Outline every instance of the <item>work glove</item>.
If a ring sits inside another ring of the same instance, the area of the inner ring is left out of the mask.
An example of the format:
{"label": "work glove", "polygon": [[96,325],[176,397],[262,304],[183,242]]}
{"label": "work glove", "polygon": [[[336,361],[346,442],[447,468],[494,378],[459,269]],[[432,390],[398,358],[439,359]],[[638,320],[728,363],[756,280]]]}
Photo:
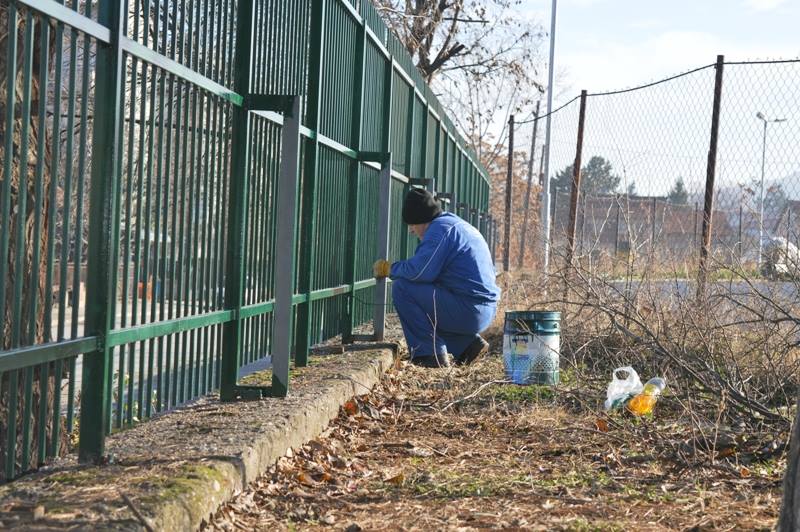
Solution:
{"label": "work glove", "polygon": [[373,265],[373,271],[375,279],[385,278],[390,275],[391,264],[387,260],[379,259]]}

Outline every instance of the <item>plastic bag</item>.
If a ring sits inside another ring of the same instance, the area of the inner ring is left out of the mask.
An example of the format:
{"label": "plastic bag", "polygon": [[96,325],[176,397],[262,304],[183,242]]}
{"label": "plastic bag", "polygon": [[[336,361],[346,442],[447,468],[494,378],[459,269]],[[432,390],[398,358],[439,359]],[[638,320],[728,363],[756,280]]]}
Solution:
{"label": "plastic bag", "polygon": [[[628,366],[615,369],[612,374],[612,380],[609,384],[607,390],[607,399],[604,405],[606,411],[616,408],[623,404],[627,399],[640,393],[643,389],[642,383],[636,371],[632,367]],[[617,375],[622,372],[627,372],[627,378],[623,379]]]}

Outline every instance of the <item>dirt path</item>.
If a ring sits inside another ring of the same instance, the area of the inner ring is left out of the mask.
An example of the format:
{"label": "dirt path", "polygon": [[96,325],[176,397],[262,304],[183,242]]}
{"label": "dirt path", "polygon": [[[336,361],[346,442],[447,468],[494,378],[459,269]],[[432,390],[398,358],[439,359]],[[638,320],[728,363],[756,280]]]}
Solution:
{"label": "dirt path", "polygon": [[275,468],[218,513],[208,530],[384,530],[557,529],[580,530],[737,530],[770,529],[775,523],[780,502],[782,460],[755,452],[745,456],[743,443],[734,453],[718,446],[716,461],[693,459],[690,450],[698,445],[668,398],[659,403],[655,419],[639,420],[620,414],[608,417],[597,412],[601,397],[595,384],[593,394],[568,381],[556,390],[491,382],[504,378],[499,357],[492,357],[468,369],[424,370],[408,366],[389,374],[379,389],[348,404],[334,425],[321,438],[281,459]]}

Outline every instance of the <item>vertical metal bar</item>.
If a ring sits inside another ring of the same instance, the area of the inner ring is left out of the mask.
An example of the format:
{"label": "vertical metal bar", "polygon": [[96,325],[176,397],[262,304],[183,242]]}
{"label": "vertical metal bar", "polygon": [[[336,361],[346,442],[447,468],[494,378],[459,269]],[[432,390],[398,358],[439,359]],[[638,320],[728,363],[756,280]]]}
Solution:
{"label": "vertical metal bar", "polygon": [[308,299],[297,307],[297,327],[295,341],[295,367],[307,366],[312,330],[312,303],[310,298],[315,276],[318,201],[319,145],[324,55],[326,44],[326,0],[314,0],[311,9],[311,40],[309,52],[309,73],[308,84],[309,90],[306,109],[307,124],[316,134],[313,140],[306,144],[302,198],[303,204],[302,210],[304,219],[300,244],[304,258],[299,277],[299,290],[306,292]]}
{"label": "vertical metal bar", "polygon": [[276,396],[286,396],[289,388],[289,364],[292,335],[292,298],[294,291],[294,272],[296,248],[297,200],[299,157],[299,127],[301,119],[301,98],[296,96],[293,100],[291,110],[284,115],[279,177],[277,185],[277,210],[275,278],[274,336],[272,354],[273,373],[272,378],[272,393]]}
{"label": "vertical metal bar", "polygon": [[[49,402],[49,382],[50,378],[49,371],[50,363],[44,363],[39,366],[39,374],[38,378],[40,385],[40,390],[38,420],[38,430],[37,445],[38,451],[36,463],[40,465],[44,463],[46,458],[47,443],[46,438],[47,433]],[[53,424],[60,424],[60,418],[54,414],[53,418]],[[54,389],[54,395],[60,394],[60,386],[56,385]]]}
{"label": "vertical metal bar", "polygon": [[[151,310],[151,319],[156,320],[155,307],[158,302],[158,320],[163,321],[165,317],[167,246],[167,235],[169,215],[170,180],[168,175],[163,175],[167,172],[170,154],[171,128],[172,112],[173,108],[171,100],[166,100],[167,96],[166,82],[169,82],[171,96],[173,76],[161,71],[159,78],[159,91],[160,113],[158,133],[157,176],[158,183],[157,188],[158,192],[156,208],[156,223],[154,232],[158,243],[156,247],[155,274],[157,280],[158,296],[154,298]],[[156,399],[155,408],[157,412],[162,410],[164,403],[164,356],[165,338],[161,335],[157,340],[156,382],[155,387]],[[162,37],[162,53],[166,54],[166,39],[167,31],[165,30]],[[165,122],[167,128],[165,140],[164,135]],[[165,8],[164,17],[168,16]]]}
{"label": "vertical metal bar", "polygon": [[[230,207],[233,182],[233,170],[230,163],[233,149],[228,140],[232,135],[234,129],[233,120],[235,109],[232,105],[226,105],[224,114],[223,143],[225,147],[222,164],[222,168],[226,169],[225,179],[221,186],[220,200],[225,207],[221,213],[218,249],[220,265],[217,280],[218,294],[217,308],[225,308],[225,299],[224,295],[226,272],[227,256],[226,251],[229,245],[226,232],[229,227],[231,214]],[[225,344],[224,333],[225,325],[218,327],[220,336],[219,341],[217,367],[217,386],[222,389],[222,375]],[[228,38],[233,39],[231,34]]]}
{"label": "vertical metal bar", "polygon": [[[206,93],[198,88],[197,93],[198,97],[195,103],[196,107],[195,115],[197,119],[193,129],[197,137],[194,163],[196,168],[193,172],[192,181],[194,188],[193,198],[194,202],[193,213],[193,239],[191,243],[193,258],[193,266],[191,280],[192,304],[191,314],[195,315],[200,313],[200,298],[201,292],[199,284],[202,280],[202,264],[200,236],[202,227],[201,214],[202,180],[203,176],[202,165],[204,149],[204,137],[205,121],[204,102],[206,98]],[[192,386],[189,397],[196,397],[200,394],[199,388],[202,362],[201,343],[202,330],[196,329],[191,332],[192,344],[191,354],[193,362]]]}
{"label": "vertical metal bar", "polygon": [[707,261],[711,245],[711,240],[715,174],[717,154],[717,147],[724,64],[724,55],[717,55],[716,70],[710,140],[708,155],[703,217],[702,236],[699,265],[697,294],[698,298],[704,297],[707,274]]}
{"label": "vertical metal bar", "polygon": [[[204,143],[205,149],[202,198],[203,206],[203,217],[201,238],[203,257],[200,288],[201,294],[201,312],[209,312],[211,308],[210,288],[211,263],[212,259],[211,246],[211,223],[214,213],[213,195],[211,189],[214,169],[212,165],[216,154],[215,145],[212,137],[216,120],[216,106],[213,98],[209,95],[206,100],[206,112],[204,124],[205,138]],[[210,390],[210,366],[212,359],[210,348],[210,341],[211,327],[202,328],[203,343],[202,347],[203,359],[202,381],[199,393],[204,394]],[[211,64],[206,68],[211,69]]]}
{"label": "vertical metal bar", "polygon": [[[120,149],[119,124],[121,117],[121,86],[123,62],[119,39],[121,35],[124,0],[100,3],[98,21],[111,29],[111,42],[109,46],[98,45],[96,55],[95,95],[97,101],[107,106],[106,112],[96,115],[93,125],[93,153],[98,154],[92,161],[91,176],[89,238],[89,259],[87,275],[86,333],[104,339],[113,324],[115,306],[113,265],[117,256],[119,225],[116,212],[117,174],[116,153]],[[83,362],[79,459],[84,462],[97,460],[103,455],[110,403],[107,390],[111,349],[101,344],[97,351],[85,355]]]}
{"label": "vertical metal bar", "polygon": [[573,167],[573,181],[571,191],[569,224],[568,233],[567,266],[572,267],[575,247],[575,240],[577,216],[577,209],[579,198],[581,182],[581,164],[585,116],[587,94],[587,90],[582,90],[580,100],[580,105],[578,129],[576,147],[576,155]]}
{"label": "vertical metal bar", "polygon": [[[346,310],[346,314],[343,320],[341,332],[343,341],[347,342],[351,339],[355,322],[355,309],[356,295],[355,291],[356,271],[356,265],[358,254],[358,242],[359,196],[361,176],[361,162],[357,160],[351,163],[349,176],[348,195],[347,254],[345,265],[345,282],[350,285]],[[355,94],[353,112],[351,116],[352,125],[351,134],[351,146],[359,153],[363,147],[361,141],[363,122],[365,71],[367,36],[367,22],[362,18],[357,37],[357,53],[354,72]]]}
{"label": "vertical metal bar", "polygon": [[[180,171],[180,196],[176,208],[180,210],[178,217],[178,259],[176,276],[177,280],[177,287],[176,292],[178,300],[176,308],[176,316],[184,316],[188,314],[188,299],[185,288],[188,284],[187,278],[188,251],[186,243],[187,213],[187,169],[189,162],[190,103],[192,96],[191,86],[187,86],[178,102],[178,111],[183,101],[183,115],[178,117],[183,126],[180,137],[181,144],[176,162]],[[181,403],[185,400],[186,380],[186,356],[188,336],[187,331],[176,337],[173,386],[173,405]]]}
{"label": "vertical metal bar", "polygon": [[[73,278],[71,337],[78,338],[78,332],[80,301],[81,268],[83,259],[83,229],[85,221],[84,210],[84,200],[86,180],[86,160],[88,152],[87,137],[89,129],[88,124],[88,106],[90,86],[91,42],[89,36],[83,35],[83,54],[81,91],[80,124],[78,163],[78,179],[75,226],[75,240]],[[91,17],[91,3],[87,2],[86,7],[87,17]]]}
{"label": "vertical metal bar", "polygon": [[[20,166],[18,188],[17,221],[15,243],[17,250],[14,268],[14,283],[11,322],[11,348],[18,347],[28,341],[28,335],[23,333],[22,299],[30,294],[23,294],[24,268],[26,254],[21,251],[29,245],[26,238],[26,232],[28,209],[27,204],[28,182],[28,154],[31,114],[31,97],[33,70],[34,26],[33,13],[29,10],[25,18],[25,29],[22,53],[23,57],[22,83],[23,89],[21,112],[20,137],[18,161]],[[23,411],[21,421],[22,428],[21,457],[21,471],[28,471],[30,461],[31,415],[33,368],[29,367],[24,369]],[[9,395],[18,395],[18,386],[9,387]],[[8,39],[17,39],[15,26],[9,34]],[[5,450],[16,458],[16,449],[12,446]],[[14,129],[5,132],[10,136],[14,136]],[[11,181],[11,174],[5,174],[6,181]],[[13,153],[6,152],[9,158],[13,158]],[[12,433],[10,425],[7,430]],[[29,296],[35,298],[34,293]]]}
{"label": "vertical metal bar", "polygon": [[[153,280],[151,291],[149,319],[150,324],[156,320],[156,310],[160,292],[159,271],[160,246],[161,242],[160,226],[162,215],[161,208],[163,179],[161,171],[162,167],[164,107],[163,96],[159,96],[163,89],[164,72],[153,68],[151,86],[151,110],[150,139],[148,153],[148,185],[155,179],[155,186],[153,190],[155,197],[154,214],[152,224],[149,219],[151,212],[148,208],[148,235],[152,226],[153,237],[152,242],[148,239],[148,250],[152,245],[151,269]],[[157,369],[155,362],[156,339],[149,339],[148,349],[147,388],[145,410],[145,416],[152,417],[153,395],[158,393],[158,386],[154,382],[154,373]],[[158,29],[158,5],[155,9],[156,21],[154,25]],[[157,33],[153,40],[154,47],[158,44]],[[158,338],[159,349],[162,344],[162,339]],[[156,108],[160,109],[156,116],[155,112]],[[149,173],[154,170],[155,176]],[[156,122],[158,122],[156,133]]]}
{"label": "vertical metal bar", "polygon": [[29,366],[24,369],[25,380],[24,381],[23,413],[22,420],[22,442],[21,449],[22,453],[21,462],[21,471],[26,471],[30,469],[30,457],[32,432],[33,396],[32,387],[33,389],[33,380],[34,366]]}
{"label": "vertical metal bar", "polygon": [[[68,289],[68,282],[69,232],[72,207],[72,179],[74,170],[73,157],[74,133],[75,113],[75,92],[77,72],[77,49],[78,31],[73,29],[70,33],[69,73],[67,85],[67,115],[65,152],[66,156],[64,183],[63,188],[64,192],[61,239],[62,244],[60,256],[58,330],[57,339],[62,341],[65,337],[66,319],[66,296]],[[73,395],[68,395],[68,413],[72,412]],[[74,373],[70,372],[70,385],[74,378]],[[71,431],[71,423],[67,423]],[[71,414],[67,416],[71,421]]]}
{"label": "vertical metal bar", "polygon": [[504,247],[503,268],[506,273],[510,270],[510,241],[512,217],[513,171],[514,129],[514,115],[512,114],[509,119],[508,125],[509,125],[508,151],[505,200],[505,210],[504,239],[503,241]]}
{"label": "vertical metal bar", "polygon": [[[60,165],[60,142],[52,142],[52,155],[50,168],[51,178],[49,194],[48,226],[47,237],[48,244],[45,299],[46,303],[44,320],[45,326],[45,341],[52,341],[53,280],[54,276],[56,226],[57,206],[57,182]],[[60,135],[61,127],[62,73],[64,24],[57,23],[55,33],[55,49],[54,53],[55,63],[55,74],[53,96],[53,136]],[[54,399],[54,420],[60,416],[60,405],[61,393],[56,393]],[[3,274],[0,273],[0,293],[4,293],[3,282]],[[60,423],[54,423],[53,432],[60,429]],[[4,315],[0,309],[0,317]],[[56,366],[62,366],[58,362]],[[4,256],[0,252],[0,257]]]}
{"label": "vertical metal bar", "polygon": [[533,179],[533,162],[535,155],[535,145],[537,134],[538,122],[541,100],[538,100],[535,112],[534,126],[529,157],[528,172],[528,180],[523,210],[524,214],[522,228],[520,238],[520,250],[517,267],[518,269],[522,269],[523,265],[527,238],[527,228],[529,217],[530,198]]}
{"label": "vertical metal bar", "polygon": [[[378,233],[378,259],[388,259],[390,239],[391,215],[391,195],[392,179],[391,175],[392,159],[390,152],[383,163],[379,176],[379,210]],[[385,325],[386,303],[388,299],[388,283],[386,278],[381,278],[376,280],[374,308],[374,341],[383,341],[385,332]]]}
{"label": "vertical metal bar", "polygon": [[615,220],[615,231],[614,254],[614,259],[616,260],[619,250],[619,241],[620,221],[621,211],[620,196],[621,195],[617,194],[617,204]]}
{"label": "vertical metal bar", "polygon": [[[407,114],[406,147],[405,159],[406,163],[405,172],[408,177],[424,177],[412,175],[413,171],[415,129],[416,116],[415,109],[415,102],[416,98],[413,85],[408,90]],[[408,247],[409,239],[406,233],[400,242],[400,255],[404,260],[408,255]],[[403,198],[407,194],[409,187],[408,183],[403,183]]]}
{"label": "vertical metal bar", "polygon": [[[174,159],[177,166],[178,157],[177,148],[180,138],[180,109],[181,97],[174,103],[176,83],[180,82],[170,74],[167,100],[169,109],[167,120],[166,159],[165,170],[167,174],[165,199],[171,198],[173,202],[165,201],[164,226],[164,279],[162,291],[161,319],[169,320],[173,317],[175,268],[176,224],[178,183],[174,182],[174,187],[170,190],[173,180],[177,181],[178,174],[177,167],[173,172],[171,161]],[[164,366],[160,366],[163,376],[159,393],[159,407],[167,408],[171,405],[172,381],[174,375],[172,371],[172,348],[176,340],[175,336],[170,335],[165,340]],[[170,50],[174,58],[176,42],[176,32],[172,31]],[[170,240],[169,251],[166,247],[167,240]],[[173,156],[173,137],[176,149]],[[177,25],[177,18],[173,13],[173,19]],[[168,308],[166,304],[167,298],[169,302]],[[172,9],[178,9],[176,5]]]}
{"label": "vertical metal bar", "polygon": [[[377,242],[377,259],[388,259],[390,239],[391,217],[392,157],[390,151],[390,147],[392,123],[392,104],[395,62],[392,57],[386,70],[384,82],[384,99],[382,103],[382,109],[384,118],[382,146],[385,155],[379,175],[379,211]],[[373,322],[374,339],[381,342],[384,338],[386,303],[388,298],[386,278],[377,279],[374,295]]]}
{"label": "vertical metal bar", "polygon": [[[38,117],[38,133],[36,151],[34,221],[32,244],[33,248],[31,262],[31,281],[32,293],[29,307],[28,342],[31,346],[37,341],[36,334],[37,316],[38,318],[40,260],[41,248],[41,232],[44,197],[44,167],[46,144],[46,135],[47,123],[46,118],[48,95],[49,51],[49,25],[47,20],[43,20],[40,24],[40,47],[38,79],[39,83],[39,99],[37,111]],[[45,338],[49,335],[50,323],[46,319],[43,324]],[[43,299],[45,309],[51,306],[49,299]],[[54,219],[50,225],[56,224]],[[51,189],[56,186],[51,183]]]}
{"label": "vertical metal bar", "polygon": [[[18,387],[19,370],[11,370],[8,375],[8,389],[7,424],[5,454],[5,480],[13,479],[16,475],[17,433]],[[17,28],[16,24],[12,27]]]}
{"label": "vertical metal bar", "polygon": [[[146,161],[145,182],[145,190],[144,227],[142,231],[144,240],[144,255],[143,262],[145,290],[143,292],[141,311],[141,323],[145,324],[151,321],[148,317],[148,299],[152,302],[155,292],[155,280],[151,249],[154,245],[151,228],[153,196],[157,194],[153,190],[153,161],[156,96],[156,71],[155,66],[146,64],[143,72],[146,77],[149,68],[150,73],[149,78],[145,77],[150,88],[149,99],[149,112],[147,120],[147,133],[141,132],[147,139],[146,152],[139,154]],[[152,389],[153,355],[153,347],[154,343],[152,339],[140,342],[140,379],[138,391],[138,415],[140,420],[150,416]],[[145,11],[149,16],[148,2],[144,2]],[[147,97],[145,88],[142,92],[143,98]],[[144,35],[147,42],[149,31]]]}
{"label": "vertical metal bar", "polygon": [[[10,2],[7,6],[8,33],[7,42],[7,53],[5,66],[7,75],[6,88],[5,132],[13,132],[15,123],[16,85],[17,71],[16,67],[17,51],[17,40],[16,35],[18,23],[18,13],[16,4]],[[11,178],[5,178],[0,189],[0,225],[3,229],[0,239],[0,295],[0,323],[6,319],[6,281],[8,277],[8,255],[10,235],[8,229],[10,225],[10,218]],[[15,145],[14,141],[15,135],[6,133],[4,142],[3,176],[12,176],[14,159],[13,154]],[[0,349],[5,349],[7,340],[3,338],[0,342]],[[6,474],[6,479],[14,476]],[[10,423],[9,428],[14,425]]]}
{"label": "vertical metal bar", "polygon": [[[197,265],[196,232],[197,199],[198,193],[196,186],[198,173],[196,169],[199,157],[198,140],[199,126],[201,118],[198,112],[200,105],[198,101],[201,97],[201,91],[199,87],[193,86],[191,92],[191,138],[189,150],[190,157],[188,181],[189,185],[187,207],[188,212],[186,245],[186,278],[184,294],[184,305],[185,315],[194,315],[196,311],[196,293],[194,286]],[[188,332],[184,345],[188,366],[184,371],[186,377],[184,391],[184,401],[192,397],[194,389],[197,347],[195,343],[196,329]],[[200,60],[196,59],[195,65]]]}
{"label": "vertical metal bar", "polygon": [[[28,149],[30,134],[29,128],[31,111],[31,97],[33,50],[33,12],[29,10],[25,18],[25,29],[23,45],[22,96],[18,161],[19,167],[18,190],[16,210],[17,217],[15,243],[17,248],[14,269],[14,282],[11,321],[11,348],[18,347],[24,342],[22,331],[22,305],[23,297],[27,298],[28,294],[23,294],[24,268],[27,253],[21,252],[28,244],[26,240],[28,180]],[[14,129],[6,131],[9,136],[14,136]],[[9,159],[13,159],[13,151],[7,153]],[[6,174],[6,180],[11,181],[11,174]],[[9,39],[16,37],[9,35]],[[23,420],[24,427],[27,420]]]}
{"label": "vertical metal bar", "polygon": [[[44,187],[44,167],[45,153],[47,91],[42,91],[41,87],[48,87],[49,53],[49,24],[44,20],[39,23],[40,29],[40,43],[39,70],[38,74],[40,91],[37,111],[38,117],[38,133],[36,150],[37,158],[35,173],[34,224],[32,242],[33,249],[31,261],[31,297],[29,305],[29,316],[27,342],[30,346],[36,342],[36,327],[38,314],[40,257],[41,249],[41,233]],[[47,364],[41,364],[39,374],[40,394],[38,400],[39,415],[38,420],[38,451],[35,464],[44,463],[45,451],[46,417],[48,403],[47,388],[48,377],[46,371]],[[34,372],[34,367],[28,367],[26,376],[30,377],[30,387],[26,386],[27,403],[26,401],[26,429],[23,447],[25,454],[22,462],[27,469],[31,461],[29,456],[32,425],[33,401],[32,391]],[[45,322],[44,327],[49,328],[50,324]],[[46,299],[44,305],[49,306]]]}
{"label": "vertical metal bar", "polygon": [[[225,179],[227,168],[226,160],[228,152],[227,120],[229,107],[225,105],[218,105],[219,125],[215,130],[217,134],[218,154],[215,198],[217,198],[217,206],[214,227],[215,227],[214,244],[215,268],[212,283],[213,291],[214,310],[218,310],[223,307],[222,294],[221,288],[222,284],[223,268],[222,259],[224,261],[222,245],[225,225],[224,221],[226,200],[225,193],[228,187]],[[216,326],[215,331],[214,388],[219,387],[219,359],[221,351],[221,326]]]}
{"label": "vertical metal bar", "polygon": [[[134,157],[137,91],[137,64],[135,58],[131,58],[130,76],[128,83],[130,87],[127,142],[127,165],[125,173],[125,235],[123,247],[123,272],[122,311],[120,319],[120,326],[125,327],[128,323],[128,316],[129,298],[135,303],[138,272],[135,268],[131,272],[131,257],[132,245],[131,240],[134,236],[132,230],[133,207]],[[118,389],[117,426],[121,428],[123,421],[132,424],[132,414],[130,406],[130,402],[133,395],[133,381],[135,367],[134,344],[120,346],[120,364]],[[131,318],[135,321],[135,312],[131,308]],[[127,371],[124,366],[127,357]],[[127,417],[124,412],[127,404]],[[123,393],[127,387],[127,394]]]}
{"label": "vertical metal bar", "polygon": [[[238,363],[242,342],[242,323],[237,313],[242,305],[242,289],[244,269],[243,250],[246,227],[246,218],[247,192],[249,172],[249,149],[250,115],[245,107],[234,107],[231,146],[232,155],[229,211],[230,215],[227,230],[227,244],[225,290],[225,308],[232,310],[236,313],[235,319],[225,323],[223,330],[223,347],[221,367],[221,381],[220,396],[222,401],[230,401],[234,399],[238,370]],[[234,77],[234,89],[238,94],[249,95],[251,84],[252,58],[252,42],[254,11],[254,0],[240,0],[238,4]]]}

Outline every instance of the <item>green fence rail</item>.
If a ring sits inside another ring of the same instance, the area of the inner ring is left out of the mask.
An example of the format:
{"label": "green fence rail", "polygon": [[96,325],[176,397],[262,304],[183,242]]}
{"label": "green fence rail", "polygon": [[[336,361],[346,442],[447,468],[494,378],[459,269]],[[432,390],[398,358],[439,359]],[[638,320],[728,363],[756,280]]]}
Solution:
{"label": "green fence rail", "polygon": [[439,194],[445,206],[481,229],[493,247],[497,228],[488,214],[489,179],[404,51],[368,1],[353,5],[344,0],[132,0],[112,1],[0,0],[0,301],[0,479],[10,480],[70,450],[70,435],[78,431],[78,457],[89,462],[103,456],[105,436],[219,388],[223,401],[254,392],[237,384],[242,368],[270,356],[274,374],[272,387],[255,392],[279,396],[288,393],[290,352],[296,366],[306,365],[310,346],[334,336],[352,337],[355,327],[375,319],[375,333],[381,334],[387,289],[371,277],[371,264],[377,257],[402,258],[413,252],[413,242],[398,217],[404,192],[411,186],[424,186]]}

